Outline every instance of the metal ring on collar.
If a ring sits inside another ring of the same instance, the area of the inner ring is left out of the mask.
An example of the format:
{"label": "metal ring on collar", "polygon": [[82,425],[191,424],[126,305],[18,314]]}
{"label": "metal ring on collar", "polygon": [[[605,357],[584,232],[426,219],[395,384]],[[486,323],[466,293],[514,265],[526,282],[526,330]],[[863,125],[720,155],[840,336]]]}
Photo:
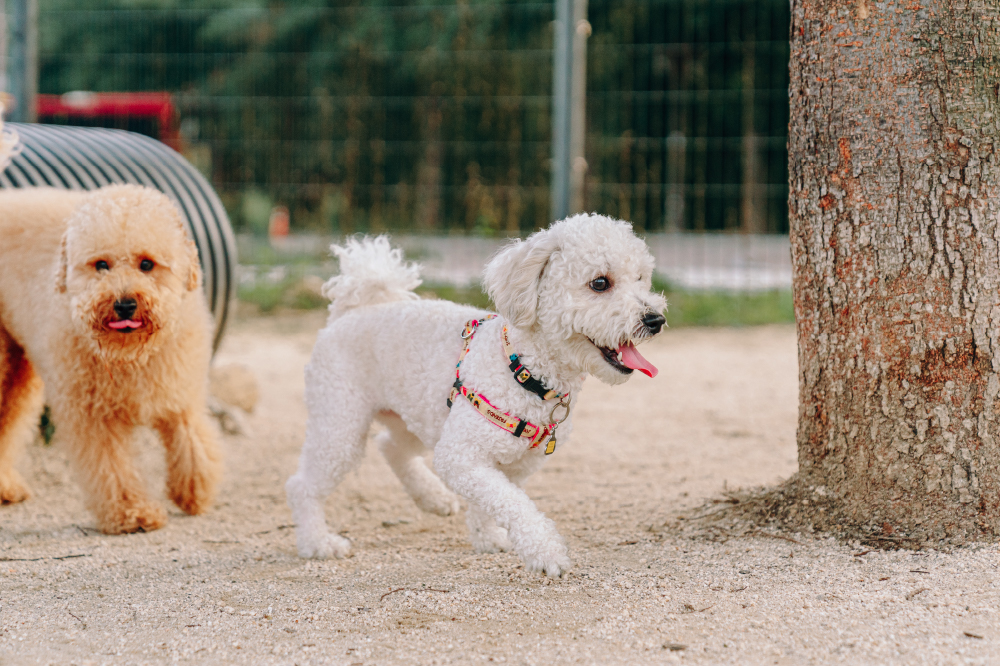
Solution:
{"label": "metal ring on collar", "polygon": [[[550,413],[549,421],[552,423],[560,424],[569,418],[570,410],[570,404],[561,399],[556,405],[554,405]],[[565,413],[562,418],[557,420],[554,416],[556,411],[559,407],[563,407],[565,409]]]}

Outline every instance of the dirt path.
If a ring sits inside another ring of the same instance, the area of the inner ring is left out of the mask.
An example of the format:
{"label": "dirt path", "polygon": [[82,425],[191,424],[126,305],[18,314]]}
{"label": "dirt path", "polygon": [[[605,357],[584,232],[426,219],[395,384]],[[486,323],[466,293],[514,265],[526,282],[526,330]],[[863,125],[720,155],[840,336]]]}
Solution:
{"label": "dirt path", "polygon": [[[329,501],[330,514],[356,543],[353,559],[310,563],[297,557],[282,485],[295,466],[304,428],[302,370],[323,317],[319,313],[239,321],[225,341],[219,360],[248,363],[259,378],[262,396],[248,437],[226,437],[227,477],[216,509],[195,519],[172,510],[169,526],[154,533],[115,537],[98,535],[59,452],[34,445],[21,466],[37,493],[29,502],[0,510],[0,664],[246,663],[251,664],[522,664],[769,663],[996,663],[1000,658],[998,547],[992,546],[945,553],[871,553],[810,535],[709,540],[696,529],[670,528],[725,488],[774,482],[795,472],[796,362],[792,327],[669,331],[643,351],[662,371],[655,381],[638,376],[622,387],[609,388],[589,379],[576,415],[576,430],[526,489],[566,536],[576,566],[564,581],[526,574],[513,554],[477,555],[468,547],[463,517],[440,518],[419,513],[374,449]],[[145,472],[159,487],[163,474],[162,454],[151,435],[137,442]]]}

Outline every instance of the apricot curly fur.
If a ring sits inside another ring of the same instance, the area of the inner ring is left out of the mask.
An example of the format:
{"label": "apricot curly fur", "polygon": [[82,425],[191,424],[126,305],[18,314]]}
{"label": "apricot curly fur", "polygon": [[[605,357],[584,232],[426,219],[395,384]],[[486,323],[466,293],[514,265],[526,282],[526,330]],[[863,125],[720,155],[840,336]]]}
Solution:
{"label": "apricot curly fur", "polygon": [[[211,356],[211,317],[200,285],[201,277],[196,248],[184,229],[178,210],[163,193],[138,186],[121,184],[86,193],[44,188],[0,191],[0,503],[18,502],[28,498],[27,488],[13,467],[18,450],[30,441],[44,401],[50,405],[57,444],[66,448],[100,529],[111,534],[157,529],[166,522],[166,511],[150,498],[132,460],[132,436],[137,426],[151,426],[161,434],[168,462],[167,494],[185,513],[198,514],[210,507],[221,468],[216,432],[206,406],[208,368]],[[135,312],[122,319],[114,305],[132,300]],[[137,327],[116,329],[127,319]]]}

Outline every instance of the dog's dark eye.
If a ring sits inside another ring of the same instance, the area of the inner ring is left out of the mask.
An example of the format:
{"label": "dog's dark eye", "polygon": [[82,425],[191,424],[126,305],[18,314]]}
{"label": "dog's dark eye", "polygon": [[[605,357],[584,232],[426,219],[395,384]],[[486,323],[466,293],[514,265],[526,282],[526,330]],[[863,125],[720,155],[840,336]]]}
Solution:
{"label": "dog's dark eye", "polygon": [[589,287],[594,291],[599,293],[605,291],[610,288],[611,284],[610,280],[604,276],[600,276],[591,281]]}
{"label": "dog's dark eye", "polygon": [[154,261],[147,259],[142,259],[139,265],[140,270],[144,272],[150,272],[154,267]]}
{"label": "dog's dark eye", "polygon": [[110,269],[108,262],[104,260],[100,260],[94,263],[95,268],[97,271],[108,270]]}

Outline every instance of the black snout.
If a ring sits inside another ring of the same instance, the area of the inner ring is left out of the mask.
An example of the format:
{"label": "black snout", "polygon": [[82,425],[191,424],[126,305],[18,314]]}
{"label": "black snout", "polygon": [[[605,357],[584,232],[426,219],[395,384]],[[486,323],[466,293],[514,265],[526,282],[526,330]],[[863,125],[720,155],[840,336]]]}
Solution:
{"label": "black snout", "polygon": [[654,334],[659,333],[665,322],[665,318],[662,314],[655,312],[648,312],[642,317],[642,322],[646,329],[647,329]]}
{"label": "black snout", "polygon": [[116,301],[113,307],[120,320],[126,320],[131,319],[137,308],[137,301],[133,298],[127,298]]}

